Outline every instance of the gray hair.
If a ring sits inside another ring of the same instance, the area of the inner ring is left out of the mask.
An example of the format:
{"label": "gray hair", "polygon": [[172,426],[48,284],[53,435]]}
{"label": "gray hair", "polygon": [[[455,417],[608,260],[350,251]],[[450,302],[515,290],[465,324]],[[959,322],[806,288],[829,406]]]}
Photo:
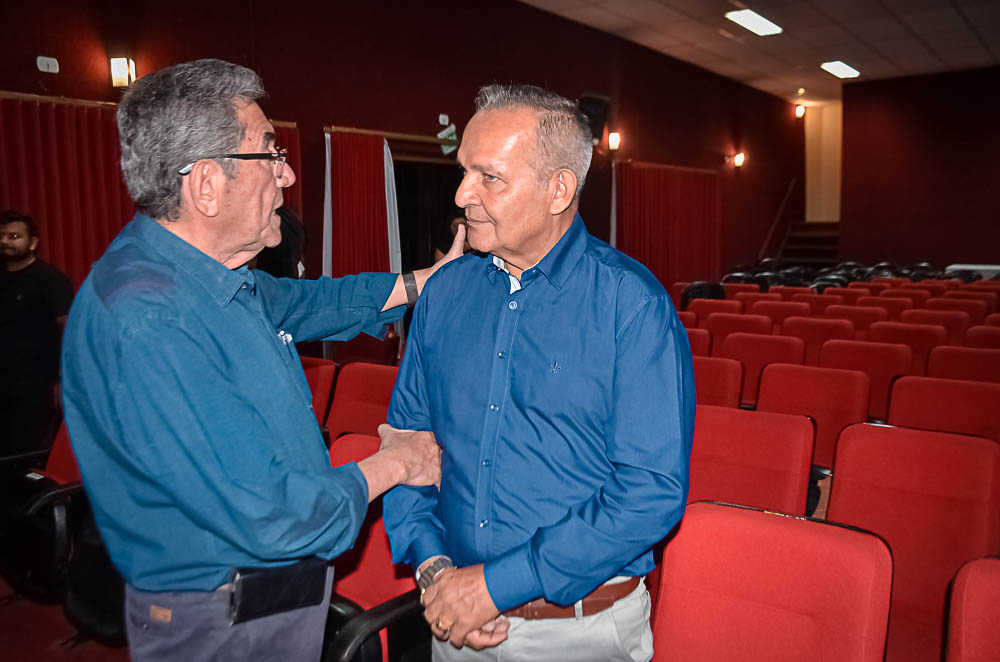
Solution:
{"label": "gray hair", "polygon": [[494,84],[481,88],[475,100],[477,113],[487,111],[520,107],[535,111],[538,116],[536,131],[536,144],[537,158],[532,160],[540,185],[544,185],[557,170],[565,168],[573,172],[577,179],[576,197],[582,189],[591,163],[593,151],[592,134],[587,120],[580,110],[577,103],[551,91],[533,85],[506,85]]}
{"label": "gray hair", "polygon": [[[130,86],[119,105],[116,116],[122,155],[121,166],[128,189],[139,211],[153,218],[176,220],[181,208],[181,177],[177,171],[191,161],[207,155],[237,152],[245,136],[246,127],[237,117],[236,100],[251,103],[265,95],[259,76],[249,68],[216,59],[203,59],[168,67],[143,77]],[[239,164],[221,159],[220,164],[227,177],[235,177]]]}

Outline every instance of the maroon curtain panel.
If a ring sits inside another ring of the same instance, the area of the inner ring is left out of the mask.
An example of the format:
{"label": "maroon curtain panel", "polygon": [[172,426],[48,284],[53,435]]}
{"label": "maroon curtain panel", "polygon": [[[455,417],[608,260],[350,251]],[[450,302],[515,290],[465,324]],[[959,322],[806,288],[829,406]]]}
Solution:
{"label": "maroon curtain panel", "polygon": [[615,165],[616,189],[616,222],[617,248],[644,264],[668,288],[675,282],[718,278],[719,265],[719,181],[716,172],[653,164],[629,162]]}
{"label": "maroon curtain panel", "polygon": [[11,97],[0,97],[0,207],[17,209],[34,217],[38,224],[40,237],[39,256],[64,271],[77,288],[82,283],[92,264],[133,214],[133,206],[122,178],[114,105]]}
{"label": "maroon curtain panel", "polygon": [[290,207],[301,219],[303,215],[302,208],[303,175],[301,167],[301,149],[299,128],[295,122],[281,122],[272,120],[275,130],[275,143],[278,147],[287,148],[287,165],[293,167],[297,180],[293,186],[284,189],[283,193],[285,206]]}
{"label": "maroon curtain panel", "polygon": [[331,145],[331,215],[332,276],[336,277],[364,272],[389,272],[388,238],[384,162],[384,138],[380,135],[354,134],[334,131],[330,133]]}

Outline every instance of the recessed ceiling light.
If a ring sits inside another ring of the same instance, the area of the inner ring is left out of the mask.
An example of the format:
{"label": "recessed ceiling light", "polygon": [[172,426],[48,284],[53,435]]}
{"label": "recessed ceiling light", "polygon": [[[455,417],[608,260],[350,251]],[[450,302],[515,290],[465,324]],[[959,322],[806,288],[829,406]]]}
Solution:
{"label": "recessed ceiling light", "polygon": [[804,95],[806,91],[805,88],[801,87],[797,89],[797,95],[800,95],[798,96]]}
{"label": "recessed ceiling light", "polygon": [[766,36],[783,33],[783,29],[778,25],[749,9],[726,12],[725,17],[759,36]]}
{"label": "recessed ceiling light", "polygon": [[820,65],[821,68],[831,74],[840,78],[855,78],[859,76],[861,72],[841,61],[831,61],[829,62],[825,62]]}

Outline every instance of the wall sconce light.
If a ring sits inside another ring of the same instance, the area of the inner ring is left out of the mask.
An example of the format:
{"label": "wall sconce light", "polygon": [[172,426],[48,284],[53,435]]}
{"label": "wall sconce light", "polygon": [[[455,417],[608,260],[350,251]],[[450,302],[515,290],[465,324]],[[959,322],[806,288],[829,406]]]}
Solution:
{"label": "wall sconce light", "polygon": [[739,152],[732,155],[727,155],[724,157],[727,164],[731,162],[734,167],[739,168],[743,166],[746,160],[746,156],[744,152]]}
{"label": "wall sconce light", "polygon": [[125,87],[134,82],[136,78],[134,61],[130,58],[110,58],[112,82],[114,87]]}
{"label": "wall sconce light", "polygon": [[621,142],[621,138],[620,133],[616,132],[611,132],[608,136],[608,143],[609,149],[613,151],[617,151],[620,147]]}
{"label": "wall sconce light", "polygon": [[800,104],[795,106],[795,118],[803,118],[806,113],[806,107]]}

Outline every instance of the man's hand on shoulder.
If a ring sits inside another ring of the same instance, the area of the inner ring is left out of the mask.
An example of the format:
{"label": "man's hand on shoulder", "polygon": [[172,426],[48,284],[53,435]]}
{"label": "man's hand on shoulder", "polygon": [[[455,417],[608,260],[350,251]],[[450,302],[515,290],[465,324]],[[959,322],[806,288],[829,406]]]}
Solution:
{"label": "man's hand on shoulder", "polygon": [[506,639],[509,623],[506,618],[498,618],[499,614],[487,588],[482,564],[458,569],[446,569],[441,572],[423,595],[425,610],[424,615],[436,638],[449,641],[457,648],[468,646],[477,650],[497,645]]}
{"label": "man's hand on shoulder", "polygon": [[441,449],[437,444],[433,433],[426,431],[400,430],[383,423],[378,429],[381,442],[379,452],[359,462],[358,466],[368,483],[369,503],[384,492],[399,484],[418,486],[440,485],[440,461]]}

